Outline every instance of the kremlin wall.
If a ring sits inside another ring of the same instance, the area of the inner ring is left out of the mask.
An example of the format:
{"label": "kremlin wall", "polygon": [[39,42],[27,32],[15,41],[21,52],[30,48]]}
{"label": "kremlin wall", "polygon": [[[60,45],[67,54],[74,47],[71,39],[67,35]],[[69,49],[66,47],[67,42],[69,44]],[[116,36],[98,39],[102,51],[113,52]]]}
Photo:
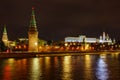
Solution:
{"label": "kremlin wall", "polygon": [[[115,42],[115,39],[111,39],[108,34],[107,35],[104,31],[102,35],[98,38],[94,38],[88,37],[85,35],[80,35],[77,37],[65,37],[65,41],[53,42],[52,41],[49,43],[46,41],[38,38],[39,31],[38,33],[35,17],[34,8],[32,8],[32,12],[30,21],[30,25],[28,30],[28,38],[18,38],[17,40],[13,41],[11,41],[8,39],[6,25],[3,30],[2,40],[6,49],[3,51],[2,50],[0,47],[0,51],[3,52],[74,52],[91,51],[102,51],[107,50],[111,51],[116,50],[120,50],[120,46],[119,44]],[[2,45],[1,46],[2,48]]]}

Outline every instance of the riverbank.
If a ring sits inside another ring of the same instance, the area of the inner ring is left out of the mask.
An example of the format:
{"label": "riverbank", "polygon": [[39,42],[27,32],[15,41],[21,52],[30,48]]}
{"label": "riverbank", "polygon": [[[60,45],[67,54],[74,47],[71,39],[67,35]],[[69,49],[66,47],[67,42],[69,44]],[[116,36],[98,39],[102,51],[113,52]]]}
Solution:
{"label": "riverbank", "polygon": [[36,57],[49,56],[74,56],[87,55],[94,55],[107,54],[117,54],[115,53],[120,54],[120,51],[91,51],[93,52],[89,51],[90,52],[85,51],[83,52],[37,52],[39,53],[33,52],[17,52],[5,53],[7,52],[0,53],[0,58],[25,58]]}

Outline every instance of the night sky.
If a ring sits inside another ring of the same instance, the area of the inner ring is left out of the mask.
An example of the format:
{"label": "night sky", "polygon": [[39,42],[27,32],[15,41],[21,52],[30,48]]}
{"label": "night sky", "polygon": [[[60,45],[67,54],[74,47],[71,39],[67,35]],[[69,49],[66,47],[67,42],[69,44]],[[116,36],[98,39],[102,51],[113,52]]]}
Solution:
{"label": "night sky", "polygon": [[27,37],[28,33],[29,24],[30,24],[31,11],[31,7],[34,6],[35,8],[35,12],[38,30],[39,32],[39,38],[46,40],[64,40],[64,37],[71,36],[78,36],[84,34],[88,36],[89,37],[94,37],[99,38],[100,34],[101,36],[103,31],[104,31],[109,34],[109,35],[111,38],[115,38],[120,41],[120,0],[0,0],[0,38],[1,38],[3,30],[4,25],[6,25],[9,39],[12,40],[14,40],[18,38],[19,37]]}

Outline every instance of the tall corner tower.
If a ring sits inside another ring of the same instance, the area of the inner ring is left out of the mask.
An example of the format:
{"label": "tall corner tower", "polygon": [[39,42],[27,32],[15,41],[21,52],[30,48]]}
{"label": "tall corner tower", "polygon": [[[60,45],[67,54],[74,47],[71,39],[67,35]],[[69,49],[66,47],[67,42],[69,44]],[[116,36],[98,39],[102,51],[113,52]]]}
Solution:
{"label": "tall corner tower", "polygon": [[34,8],[32,6],[32,11],[30,23],[28,34],[29,43],[28,46],[28,51],[31,52],[38,52],[38,33],[36,23],[35,17]]}
{"label": "tall corner tower", "polygon": [[7,33],[6,27],[5,25],[2,37],[2,41],[4,42],[5,46],[9,46],[8,36]]}

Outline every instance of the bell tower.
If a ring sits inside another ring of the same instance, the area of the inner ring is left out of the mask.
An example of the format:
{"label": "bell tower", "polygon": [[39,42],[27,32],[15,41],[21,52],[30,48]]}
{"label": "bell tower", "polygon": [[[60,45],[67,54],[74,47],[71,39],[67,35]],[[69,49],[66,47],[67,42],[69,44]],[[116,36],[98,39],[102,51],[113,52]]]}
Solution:
{"label": "bell tower", "polygon": [[34,7],[32,7],[32,12],[31,17],[30,24],[28,32],[28,40],[29,38],[28,51],[31,52],[38,52],[38,33],[36,23],[34,9]]}

